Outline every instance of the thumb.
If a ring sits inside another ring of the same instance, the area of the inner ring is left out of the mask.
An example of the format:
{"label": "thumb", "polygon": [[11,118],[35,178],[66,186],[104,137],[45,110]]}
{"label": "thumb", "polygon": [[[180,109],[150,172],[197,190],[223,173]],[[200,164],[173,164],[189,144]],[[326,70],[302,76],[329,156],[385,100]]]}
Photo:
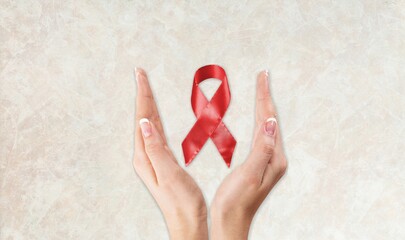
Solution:
{"label": "thumb", "polygon": [[255,141],[255,145],[254,148],[256,147],[259,154],[258,158],[259,157],[268,162],[271,158],[274,152],[276,138],[277,120],[273,117],[271,117],[266,120],[263,124],[262,128],[259,132]]}
{"label": "thumb", "polygon": [[171,156],[171,153],[169,153],[161,136],[157,130],[153,123],[146,118],[142,118],[139,122],[144,142],[145,150],[146,153],[157,175],[158,179],[164,175],[167,171],[171,169],[174,162],[170,160],[168,156]]}
{"label": "thumb", "polygon": [[256,175],[262,176],[267,165],[270,161],[274,153],[276,142],[277,121],[274,117],[270,117],[263,123],[261,125],[256,135],[252,150],[246,162],[246,167],[252,171]]}

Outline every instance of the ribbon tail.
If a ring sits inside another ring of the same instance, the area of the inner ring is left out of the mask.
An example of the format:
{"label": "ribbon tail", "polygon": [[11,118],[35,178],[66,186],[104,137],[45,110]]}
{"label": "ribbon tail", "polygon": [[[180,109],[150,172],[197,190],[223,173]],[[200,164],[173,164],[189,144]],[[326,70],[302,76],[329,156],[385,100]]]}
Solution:
{"label": "ribbon tail", "polygon": [[209,136],[204,130],[198,126],[198,120],[195,125],[192,128],[182,143],[182,148],[186,166],[188,166],[202,148],[207,140],[208,140]]}
{"label": "ribbon tail", "polygon": [[237,143],[235,139],[223,123],[224,122],[221,122],[217,129],[214,131],[210,137],[211,139],[214,143],[222,157],[229,169],[231,163],[233,154],[236,144]]}

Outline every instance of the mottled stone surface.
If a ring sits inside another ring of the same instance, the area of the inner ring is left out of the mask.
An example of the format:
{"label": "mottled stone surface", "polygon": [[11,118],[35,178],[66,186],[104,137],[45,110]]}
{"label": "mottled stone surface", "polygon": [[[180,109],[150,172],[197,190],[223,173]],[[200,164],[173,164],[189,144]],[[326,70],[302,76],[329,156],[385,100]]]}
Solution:
{"label": "mottled stone surface", "polygon": [[[73,1],[14,1],[0,0],[0,239],[168,239],[165,223],[157,206],[132,168],[135,84],[132,71],[135,66],[141,66],[148,72],[170,145],[183,167],[181,142],[195,121],[189,102],[193,75],[198,67],[211,63],[219,64],[226,69],[233,97],[224,121],[238,141],[231,169],[243,162],[249,151],[254,121],[255,76],[260,70],[268,68],[272,77],[271,88],[277,107],[289,164],[288,173],[260,208],[251,231],[251,239],[405,239],[405,123],[405,2],[400,0],[374,1],[343,0],[339,1],[242,1],[238,3],[231,1],[185,1]],[[193,175],[210,203],[218,184],[230,171],[223,162],[210,140],[186,171]]]}

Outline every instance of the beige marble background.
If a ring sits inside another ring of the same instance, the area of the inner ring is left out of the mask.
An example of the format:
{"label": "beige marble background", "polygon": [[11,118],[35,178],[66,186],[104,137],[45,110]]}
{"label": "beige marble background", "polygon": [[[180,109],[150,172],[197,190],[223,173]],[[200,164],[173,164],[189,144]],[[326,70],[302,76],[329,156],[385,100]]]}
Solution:
{"label": "beige marble background", "polygon": [[[249,151],[254,119],[255,78],[258,71],[268,68],[272,76],[271,88],[277,107],[289,164],[288,173],[260,208],[251,231],[251,239],[405,239],[405,140],[405,2],[400,0],[372,1],[208,1],[16,1],[0,0],[0,239],[168,239],[165,223],[157,206],[132,168],[135,84],[132,71],[135,66],[141,66],[148,71],[171,147],[183,167],[181,143],[195,121],[189,102],[194,71],[203,65],[213,63],[222,65],[228,73],[232,95],[232,100],[224,121],[238,141],[231,169],[227,168],[212,142],[208,142],[195,160],[186,170],[195,177],[209,203],[222,179],[236,166],[243,162]],[[207,83],[205,88],[215,92],[214,85]]]}

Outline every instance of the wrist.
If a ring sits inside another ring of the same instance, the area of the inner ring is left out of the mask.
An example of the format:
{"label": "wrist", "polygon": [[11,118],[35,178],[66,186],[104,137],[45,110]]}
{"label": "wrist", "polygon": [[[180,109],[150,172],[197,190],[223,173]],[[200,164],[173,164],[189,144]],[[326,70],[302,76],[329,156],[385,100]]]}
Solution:
{"label": "wrist", "polygon": [[169,231],[170,237],[171,240],[180,240],[184,239],[197,240],[208,240],[208,233],[207,216],[208,215],[204,214],[196,216],[188,216],[180,215],[168,217],[166,219],[167,226]]}
{"label": "wrist", "polygon": [[238,210],[228,212],[220,211],[211,211],[211,226],[210,235],[213,240],[219,239],[224,240],[244,240],[248,239],[249,230],[252,221],[252,217],[250,215]]}

